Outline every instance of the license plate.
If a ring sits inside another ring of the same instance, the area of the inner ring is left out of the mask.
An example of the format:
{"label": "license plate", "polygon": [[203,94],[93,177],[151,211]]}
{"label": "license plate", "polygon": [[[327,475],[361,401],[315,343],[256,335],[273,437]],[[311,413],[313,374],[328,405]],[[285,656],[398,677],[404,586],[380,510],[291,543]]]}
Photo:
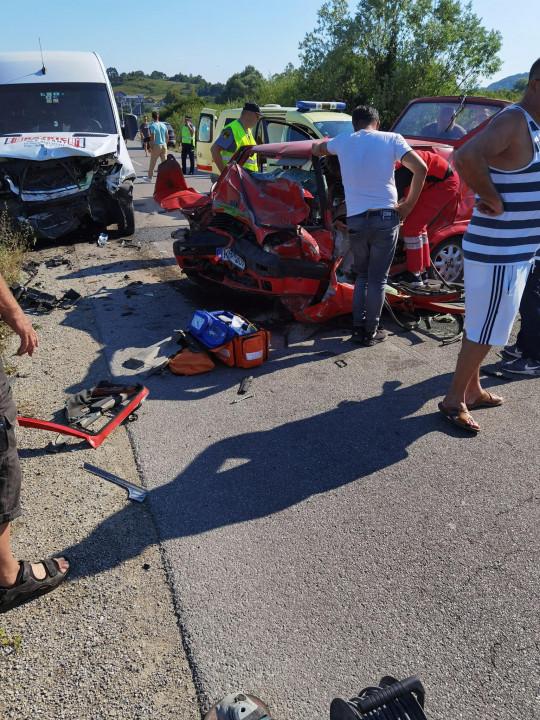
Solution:
{"label": "license plate", "polygon": [[235,252],[228,248],[223,248],[219,253],[219,255],[223,261],[229,262],[236,267],[242,270],[245,270],[246,264],[245,260]]}

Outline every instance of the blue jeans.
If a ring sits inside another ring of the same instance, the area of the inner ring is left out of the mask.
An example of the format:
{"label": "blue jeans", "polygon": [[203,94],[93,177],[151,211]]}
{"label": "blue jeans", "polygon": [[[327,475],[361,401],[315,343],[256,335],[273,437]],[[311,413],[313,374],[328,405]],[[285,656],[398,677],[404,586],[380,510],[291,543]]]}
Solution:
{"label": "blue jeans", "polygon": [[354,260],[353,267],[356,277],[353,300],[353,326],[358,327],[364,326],[367,333],[377,330],[384,301],[384,289],[394,254],[399,231],[399,214],[393,208],[348,217],[347,222],[351,248]]}

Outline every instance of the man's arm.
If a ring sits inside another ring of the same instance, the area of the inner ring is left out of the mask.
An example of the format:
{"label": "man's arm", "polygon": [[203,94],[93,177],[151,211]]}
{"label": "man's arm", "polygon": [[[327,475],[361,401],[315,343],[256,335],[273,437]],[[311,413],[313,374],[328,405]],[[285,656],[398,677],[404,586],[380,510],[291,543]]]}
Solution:
{"label": "man's arm", "polygon": [[400,159],[401,164],[413,173],[408,196],[402,200],[397,204],[396,208],[401,218],[404,219],[408,216],[414,207],[419,197],[422,190],[427,172],[427,167],[425,163],[415,151],[411,150]]}
{"label": "man's arm", "polygon": [[211,148],[211,155],[214,162],[218,168],[221,174],[225,168],[226,164],[221,155],[221,150],[216,140]]}
{"label": "man's arm", "polygon": [[465,182],[479,197],[477,204],[478,209],[484,214],[496,216],[504,212],[504,208],[502,198],[493,185],[489,172],[489,166],[500,156],[509,150],[516,135],[521,130],[522,115],[514,112],[505,112],[499,117],[490,122],[485,129],[472,138],[456,151],[454,157],[454,162],[456,169]]}
{"label": "man's arm", "polygon": [[328,148],[328,141],[317,141],[313,142],[312,147],[312,155],[319,157],[322,157],[327,155],[334,154]]}
{"label": "man's arm", "polygon": [[17,354],[22,356],[26,353],[31,356],[38,345],[38,339],[29,319],[21,309],[3,278],[0,275],[0,315],[4,322],[20,337],[20,345]]}
{"label": "man's arm", "polygon": [[225,168],[227,163],[223,159],[221,153],[222,150],[234,153],[236,149],[236,144],[233,133],[228,127],[225,127],[220,134],[214,143],[211,148],[211,155],[214,162],[217,166],[221,174]]}

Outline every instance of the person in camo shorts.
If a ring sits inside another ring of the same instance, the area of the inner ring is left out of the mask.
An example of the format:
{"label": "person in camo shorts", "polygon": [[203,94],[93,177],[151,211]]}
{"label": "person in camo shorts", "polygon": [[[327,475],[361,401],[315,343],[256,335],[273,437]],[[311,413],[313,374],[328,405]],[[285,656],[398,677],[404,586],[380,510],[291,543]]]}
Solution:
{"label": "person in camo shorts", "polygon": [[[15,559],[11,546],[11,524],[21,513],[20,499],[21,473],[15,438],[16,410],[9,382],[0,361],[0,613],[3,613],[55,589],[65,578],[69,569],[69,564],[65,558],[49,558],[35,564]],[[22,311],[2,277],[0,275],[0,317],[21,338],[17,355],[32,355],[38,345],[38,339],[29,319]]]}

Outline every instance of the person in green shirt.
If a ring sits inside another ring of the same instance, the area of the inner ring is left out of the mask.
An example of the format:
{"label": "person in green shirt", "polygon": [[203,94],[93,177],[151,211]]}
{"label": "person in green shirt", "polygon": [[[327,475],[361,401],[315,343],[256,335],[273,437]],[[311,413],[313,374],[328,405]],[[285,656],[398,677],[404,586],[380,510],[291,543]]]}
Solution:
{"label": "person in green shirt", "polygon": [[195,171],[195,161],[194,157],[195,139],[195,128],[192,122],[191,116],[186,116],[181,131],[181,153],[182,171],[184,175],[187,174],[187,160],[189,157],[190,165],[190,170],[189,174],[193,175]]}

